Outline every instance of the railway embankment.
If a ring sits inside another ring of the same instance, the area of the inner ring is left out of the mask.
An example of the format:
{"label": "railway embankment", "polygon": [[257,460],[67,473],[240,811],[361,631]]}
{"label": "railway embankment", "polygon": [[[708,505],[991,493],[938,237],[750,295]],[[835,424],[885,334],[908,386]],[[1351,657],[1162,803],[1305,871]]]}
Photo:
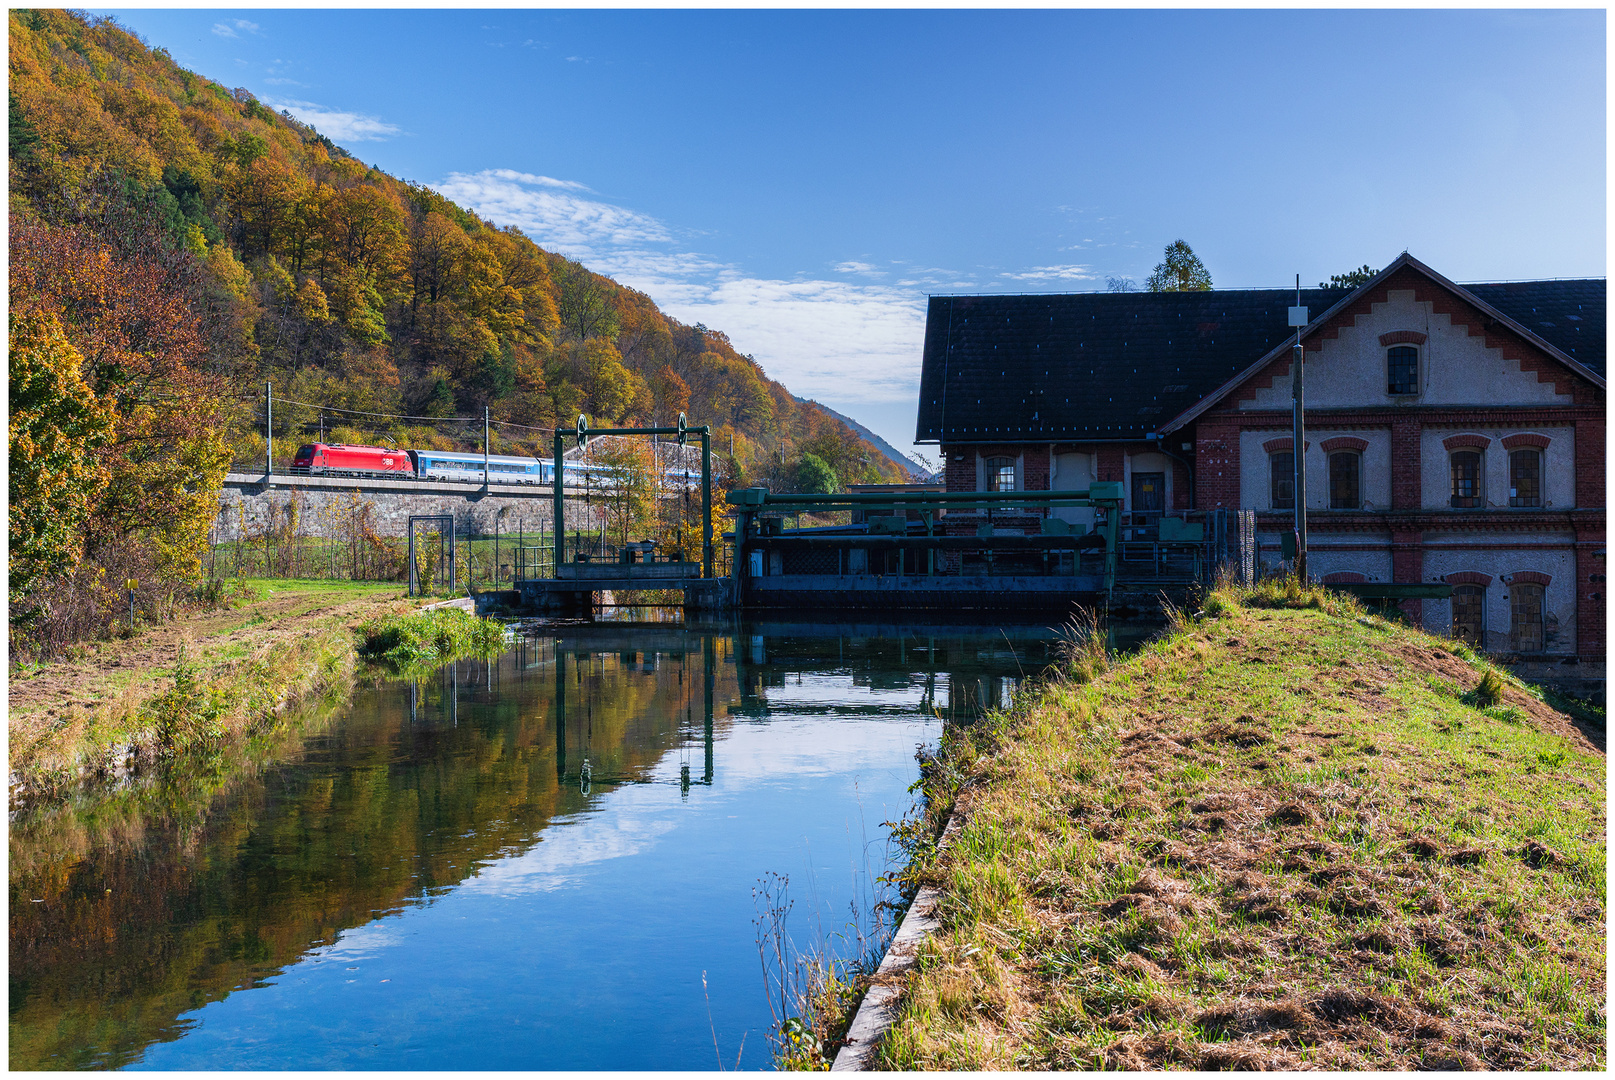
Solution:
{"label": "railway embankment", "polygon": [[877,1069],[1459,1069],[1604,1069],[1606,1064],[1605,765],[1602,711],[1548,700],[1453,641],[1432,637],[1322,591],[1268,587],[1263,593],[1214,590],[1198,614],[1179,617],[1168,634],[1127,659],[1109,657],[1095,639],[1073,643],[1063,669],[1023,692],[1007,713],[950,735],[924,773],[933,836],[952,818],[948,845],[918,852],[910,873],[935,891],[937,930],[924,941],[878,1049]]}
{"label": "railway embankment", "polygon": [[397,621],[422,605],[404,596],[398,584],[321,581],[249,580],[241,583],[225,605],[114,640],[83,643],[70,656],[46,664],[12,664],[9,682],[9,781],[13,803],[35,803],[75,791],[84,781],[115,781],[181,760],[205,760],[213,771],[228,770],[232,750],[278,726],[296,707],[343,694],[350,687],[366,629],[406,635],[417,657],[448,658],[460,640],[476,636],[453,619],[477,622],[463,611],[419,620],[443,624],[424,634],[415,631],[415,620]]}

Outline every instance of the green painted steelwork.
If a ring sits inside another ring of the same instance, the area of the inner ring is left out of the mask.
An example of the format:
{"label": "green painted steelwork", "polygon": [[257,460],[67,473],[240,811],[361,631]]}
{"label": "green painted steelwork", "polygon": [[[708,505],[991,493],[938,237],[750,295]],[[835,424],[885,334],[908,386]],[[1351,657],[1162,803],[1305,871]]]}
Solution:
{"label": "green painted steelwork", "polygon": [[[738,602],[746,542],[753,534],[753,521],[758,518],[813,513],[832,513],[888,506],[894,515],[900,511],[917,511],[925,522],[927,541],[911,545],[928,550],[927,576],[935,575],[935,550],[954,547],[964,538],[935,538],[935,517],[938,511],[979,509],[1007,511],[1067,507],[1091,507],[1105,512],[1105,523],[1098,529],[1105,539],[1104,588],[1107,598],[1114,589],[1117,567],[1122,484],[1102,481],[1082,491],[951,492],[915,492],[820,494],[775,494],[762,487],[730,491],[725,500],[737,513],[733,567],[735,598]],[[870,547],[872,538],[862,533],[822,538],[821,543],[850,547]],[[990,536],[974,542],[980,547],[1032,545],[994,543]],[[1061,537],[1057,544],[1071,541]]]}
{"label": "green painted steelwork", "polygon": [[[575,430],[576,446],[586,446],[590,438],[598,436],[676,436],[679,445],[683,446],[690,435],[700,435],[702,451],[703,521],[704,544],[701,578],[712,578],[713,548],[711,514],[712,494],[709,426],[689,427],[684,413],[680,413],[677,427],[649,427],[590,429],[586,416],[579,414]],[[556,570],[565,564],[564,452],[564,429],[557,428],[554,435],[553,510],[555,529],[554,548]]]}

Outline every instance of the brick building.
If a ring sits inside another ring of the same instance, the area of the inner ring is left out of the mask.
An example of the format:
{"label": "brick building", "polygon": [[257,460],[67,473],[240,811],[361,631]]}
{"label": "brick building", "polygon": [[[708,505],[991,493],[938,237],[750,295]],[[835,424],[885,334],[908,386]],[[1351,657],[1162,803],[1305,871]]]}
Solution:
{"label": "brick building", "polygon": [[[1604,382],[1606,284],[1602,279],[1455,284],[1405,253],[1359,289],[1301,289],[1312,320],[1301,332],[1307,367],[1307,489],[1310,573],[1324,581],[1447,582],[1454,597],[1405,605],[1427,628],[1472,640],[1490,652],[1532,663],[1603,663],[1605,599]],[[1295,331],[1286,324],[1295,289],[1013,296],[938,296],[930,301],[916,441],[940,445],[948,490],[1078,489],[1094,481],[1120,481],[1130,520],[1148,523],[1154,515],[1222,509],[1256,510],[1264,562],[1275,563],[1294,508],[1290,363]],[[1068,520],[1086,522],[1092,511],[1065,511]]]}

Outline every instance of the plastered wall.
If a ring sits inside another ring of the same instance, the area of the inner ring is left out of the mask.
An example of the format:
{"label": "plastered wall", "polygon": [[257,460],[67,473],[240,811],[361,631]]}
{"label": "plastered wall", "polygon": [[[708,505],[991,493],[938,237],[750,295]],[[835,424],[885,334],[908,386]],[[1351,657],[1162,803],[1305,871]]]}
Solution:
{"label": "plastered wall", "polygon": [[[1490,535],[1461,534],[1427,534],[1424,558],[1424,581],[1441,581],[1449,574],[1466,571],[1487,575],[1491,580],[1485,587],[1484,609],[1487,652],[1508,652],[1510,623],[1509,584],[1503,579],[1520,571],[1532,571],[1552,578],[1544,589],[1545,652],[1552,654],[1572,654],[1576,652],[1575,583],[1575,560],[1568,532],[1562,537],[1541,536],[1541,543],[1530,546],[1443,549],[1441,543],[1488,544],[1504,545],[1520,542],[1519,534],[1502,532]],[[1428,600],[1423,603],[1424,626],[1433,632],[1448,633],[1451,627],[1451,600]],[[1562,542],[1561,548],[1546,546]]]}
{"label": "plastered wall", "polygon": [[[1390,432],[1386,429],[1349,429],[1322,428],[1306,432],[1307,503],[1308,509],[1327,509],[1329,505],[1328,456],[1322,443],[1337,437],[1351,437],[1363,440],[1369,444],[1361,453],[1359,484],[1364,510],[1387,510],[1391,502]],[[1270,430],[1245,430],[1240,433],[1240,503],[1242,507],[1264,510],[1272,509],[1269,454],[1263,445],[1289,433]]]}
{"label": "plastered wall", "polygon": [[[1456,435],[1476,435],[1489,439],[1491,443],[1482,449],[1486,504],[1487,508],[1508,508],[1510,487],[1509,450],[1502,445],[1501,439],[1514,434],[1536,434],[1548,437],[1552,441],[1542,449],[1542,496],[1544,509],[1570,509],[1575,504],[1575,432],[1573,427],[1456,427],[1424,428],[1421,433],[1421,504],[1427,508],[1449,508],[1451,493],[1450,453],[1443,442]],[[1466,446],[1461,449],[1473,450],[1477,447]]]}
{"label": "plastered wall", "polygon": [[[1406,404],[1424,406],[1441,405],[1570,404],[1570,397],[1559,395],[1551,382],[1539,382],[1535,374],[1522,371],[1518,362],[1506,359],[1500,350],[1486,347],[1481,336],[1470,337],[1467,326],[1453,326],[1449,315],[1432,312],[1430,302],[1416,302],[1412,290],[1391,290],[1385,303],[1373,305],[1370,314],[1357,316],[1355,324],[1341,327],[1336,338],[1325,339],[1308,350],[1305,369],[1306,401],[1309,409]],[[1419,348],[1419,394],[1409,397],[1391,396],[1387,391],[1386,356],[1379,336],[1396,331],[1413,331],[1427,336]],[[1247,409],[1289,408],[1292,400],[1289,379],[1276,379],[1271,387],[1259,390],[1240,406]]]}

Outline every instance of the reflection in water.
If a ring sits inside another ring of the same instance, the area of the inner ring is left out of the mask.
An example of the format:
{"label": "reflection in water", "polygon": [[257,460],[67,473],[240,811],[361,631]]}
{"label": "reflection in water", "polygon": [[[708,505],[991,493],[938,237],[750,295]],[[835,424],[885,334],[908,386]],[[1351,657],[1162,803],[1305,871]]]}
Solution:
{"label": "reflection in water", "polygon": [[1017,677],[1042,665],[1051,635],[1044,629],[983,633],[939,626],[821,626],[775,622],[706,628],[675,624],[568,624],[525,638],[497,661],[448,664],[433,679],[366,686],[323,730],[271,766],[226,786],[202,812],[177,797],[178,776],[123,797],[19,818],[11,827],[10,1065],[14,1068],[711,1068],[713,1027],[729,1064],[747,1035],[745,1065],[765,1063],[767,1016],[753,938],[750,887],[766,871],[788,872],[798,884],[799,909],[834,934],[857,890],[885,868],[875,826],[906,811],[915,745],[937,735],[937,716],[966,722],[983,706],[1001,705]]}

